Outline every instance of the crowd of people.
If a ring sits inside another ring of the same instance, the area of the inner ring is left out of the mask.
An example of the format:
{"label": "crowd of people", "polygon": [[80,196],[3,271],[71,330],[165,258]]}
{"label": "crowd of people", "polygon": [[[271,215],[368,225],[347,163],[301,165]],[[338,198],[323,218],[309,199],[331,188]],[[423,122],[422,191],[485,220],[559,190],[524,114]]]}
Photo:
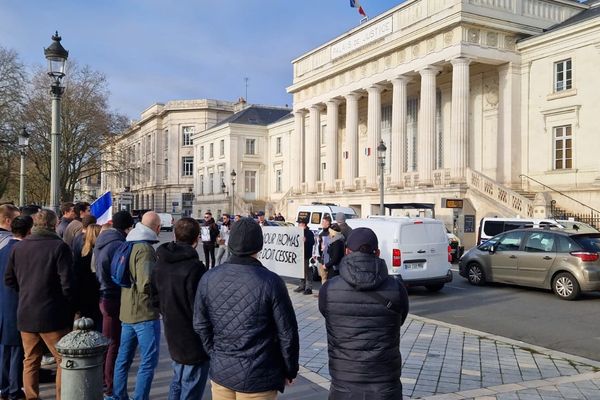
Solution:
{"label": "crowd of people", "polygon": [[[85,316],[93,319],[98,330],[110,340],[103,365],[104,399],[148,399],[158,362],[162,328],[172,362],[173,374],[168,399],[201,399],[209,377],[213,399],[273,399],[297,378],[299,367],[299,337],[296,316],[286,285],[282,278],[262,265],[257,256],[263,247],[262,226],[269,225],[262,212],[256,218],[223,216],[223,222],[218,229],[210,212],[205,213],[203,224],[190,217],[181,218],[174,224],[174,240],[158,246],[161,221],[155,211],[146,212],[136,226],[128,211],[117,212],[110,223],[98,226],[88,203],[66,203],[61,206],[61,219],[51,210],[22,210],[10,204],[0,205],[0,358],[2,369],[0,399],[39,399],[39,368],[46,348],[60,365],[61,357],[55,348],[58,341],[71,330],[75,317]],[[408,312],[408,299],[403,285],[387,275],[386,263],[379,258],[377,236],[367,228],[350,229],[340,213],[335,223],[324,217],[321,232],[315,239],[306,220],[298,220],[304,236],[304,279],[296,291],[312,295],[311,261],[317,262],[323,284],[318,295],[319,308],[326,320],[332,381],[329,399],[401,399],[399,339],[400,328]],[[140,358],[132,398],[128,392],[128,377],[136,351]],[[61,399],[61,369],[56,369],[56,399]],[[197,247],[201,242],[207,266],[200,260]]]}

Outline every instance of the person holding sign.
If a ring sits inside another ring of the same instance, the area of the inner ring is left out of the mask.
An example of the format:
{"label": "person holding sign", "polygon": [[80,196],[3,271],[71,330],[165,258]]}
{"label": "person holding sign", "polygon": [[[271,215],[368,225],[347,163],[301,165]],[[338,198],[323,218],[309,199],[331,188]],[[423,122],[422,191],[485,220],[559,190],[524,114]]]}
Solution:
{"label": "person holding sign", "polygon": [[216,224],[211,212],[207,211],[204,216],[204,222],[201,228],[201,240],[203,244],[203,247],[205,259],[205,263],[208,268],[214,268],[216,261],[215,257],[216,241],[219,234],[219,230]]}
{"label": "person holding sign", "polygon": [[299,227],[303,232],[304,258],[304,279],[302,279],[300,285],[293,291],[297,293],[301,292],[305,295],[312,295],[312,272],[310,268],[310,259],[312,256],[313,249],[315,242],[314,234],[312,232],[308,227],[308,218],[299,218],[297,221]]}

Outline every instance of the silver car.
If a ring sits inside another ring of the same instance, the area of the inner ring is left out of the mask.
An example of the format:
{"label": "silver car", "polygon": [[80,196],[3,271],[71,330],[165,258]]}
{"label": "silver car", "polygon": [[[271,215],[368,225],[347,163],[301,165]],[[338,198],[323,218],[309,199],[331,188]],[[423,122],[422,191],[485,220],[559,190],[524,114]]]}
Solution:
{"label": "silver car", "polygon": [[498,235],[466,252],[459,261],[459,273],[474,285],[482,285],[488,282],[497,282],[549,289],[562,299],[571,300],[576,299],[582,291],[600,291],[600,233],[589,233],[583,234],[561,230],[539,229],[517,229]]}

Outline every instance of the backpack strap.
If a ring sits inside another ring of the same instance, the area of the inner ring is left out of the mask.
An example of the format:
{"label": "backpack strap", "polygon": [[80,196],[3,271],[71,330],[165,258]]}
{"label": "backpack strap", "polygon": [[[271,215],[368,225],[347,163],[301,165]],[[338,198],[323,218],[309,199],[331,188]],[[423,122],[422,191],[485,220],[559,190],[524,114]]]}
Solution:
{"label": "backpack strap", "polygon": [[372,291],[363,291],[362,293],[366,294],[367,295],[378,302],[383,305],[389,310],[393,311],[399,314],[403,314],[403,311],[399,304],[397,304],[393,302],[389,299],[383,296],[376,292]]}

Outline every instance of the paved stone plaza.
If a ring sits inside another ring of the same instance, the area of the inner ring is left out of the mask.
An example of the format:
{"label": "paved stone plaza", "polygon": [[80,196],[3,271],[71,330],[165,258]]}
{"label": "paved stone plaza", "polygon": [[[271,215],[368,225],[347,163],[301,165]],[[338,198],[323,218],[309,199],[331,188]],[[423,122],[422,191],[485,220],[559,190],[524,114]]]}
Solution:
{"label": "paved stone plaza", "polygon": [[[402,329],[401,350],[403,358],[402,378],[405,398],[415,399],[444,400],[476,399],[481,400],[536,400],[581,399],[600,400],[600,362],[553,351],[528,344],[413,315],[409,316]],[[327,344],[324,320],[318,310],[316,297],[293,293],[294,284],[288,284],[298,319],[301,344],[300,358],[301,370],[297,382],[282,395],[280,399],[309,400],[326,399],[330,380],[327,359]],[[170,361],[164,339],[160,359],[151,394],[151,399],[166,399],[171,376]],[[53,394],[53,385],[45,383],[42,387],[41,397],[50,398]],[[134,382],[134,374],[130,374],[130,387]],[[136,372],[138,363],[134,363],[132,371]],[[203,399],[211,399],[208,392]]]}

